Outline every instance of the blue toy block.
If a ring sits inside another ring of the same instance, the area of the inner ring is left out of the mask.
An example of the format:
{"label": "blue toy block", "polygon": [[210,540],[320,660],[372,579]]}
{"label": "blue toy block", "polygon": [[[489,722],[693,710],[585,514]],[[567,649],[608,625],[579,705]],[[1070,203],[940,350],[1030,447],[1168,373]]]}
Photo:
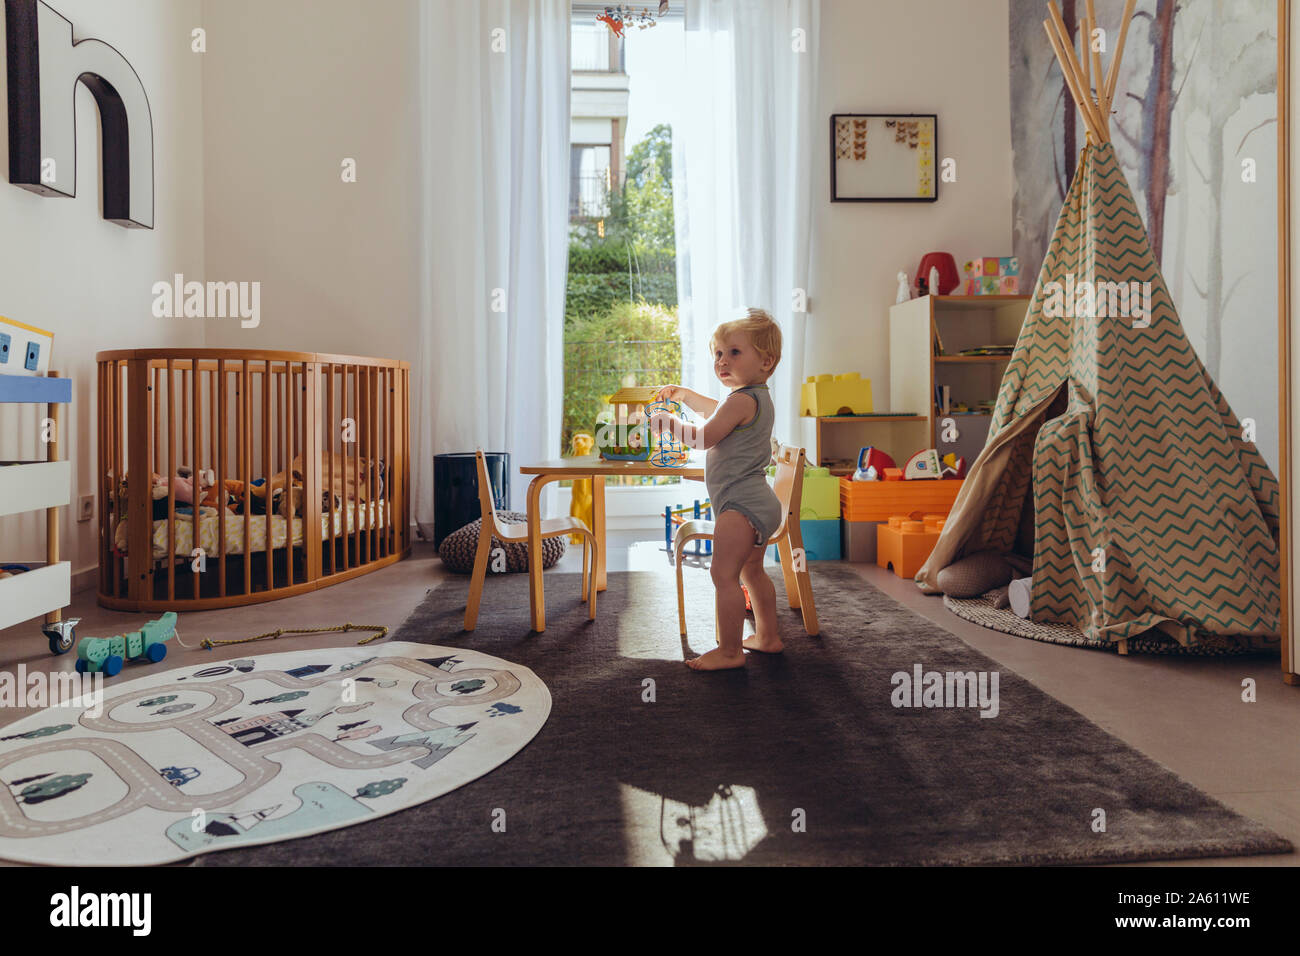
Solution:
{"label": "blue toy block", "polygon": [[[841,560],[841,532],[839,519],[804,519],[799,522],[806,560],[811,561]],[[771,548],[773,557],[779,564],[779,549],[775,545]]]}

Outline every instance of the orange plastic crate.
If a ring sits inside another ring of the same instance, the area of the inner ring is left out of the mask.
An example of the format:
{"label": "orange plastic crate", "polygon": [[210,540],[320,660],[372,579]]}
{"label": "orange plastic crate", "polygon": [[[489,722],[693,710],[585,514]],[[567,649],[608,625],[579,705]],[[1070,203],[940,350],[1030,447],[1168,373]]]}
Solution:
{"label": "orange plastic crate", "polygon": [[887,524],[879,524],[877,534],[877,565],[882,568],[892,568],[895,574],[901,578],[913,578],[929,556],[941,533],[945,520],[942,515],[926,514],[922,520],[912,520],[905,516],[891,516]]}
{"label": "orange plastic crate", "polygon": [[949,513],[965,479],[918,479],[892,482],[878,481],[863,482],[840,478],[841,519],[847,521],[886,521],[892,516],[916,512],[945,514]]}

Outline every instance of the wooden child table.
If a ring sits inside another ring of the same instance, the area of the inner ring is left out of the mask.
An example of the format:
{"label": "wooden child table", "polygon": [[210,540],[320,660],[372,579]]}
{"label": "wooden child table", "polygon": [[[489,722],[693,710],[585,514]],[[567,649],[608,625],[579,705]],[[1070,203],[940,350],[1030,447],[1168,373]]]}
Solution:
{"label": "wooden child table", "polygon": [[520,467],[520,474],[534,476],[528,488],[526,509],[529,538],[529,576],[532,629],[540,633],[546,627],[542,578],[542,551],[540,497],[543,486],[550,482],[567,479],[590,479],[592,483],[592,530],[599,544],[594,576],[598,592],[606,589],[607,552],[605,526],[604,485],[606,477],[628,476],[679,477],[685,479],[704,480],[704,469],[701,461],[694,457],[683,467],[661,467],[646,461],[606,461],[596,455],[558,459]]}

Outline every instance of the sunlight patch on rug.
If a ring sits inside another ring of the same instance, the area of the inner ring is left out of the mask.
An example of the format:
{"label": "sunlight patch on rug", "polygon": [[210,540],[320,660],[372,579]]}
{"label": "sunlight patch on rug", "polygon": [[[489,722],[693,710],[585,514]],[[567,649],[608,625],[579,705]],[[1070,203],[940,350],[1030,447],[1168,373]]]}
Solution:
{"label": "sunlight patch on rug", "polygon": [[625,784],[620,784],[620,795],[629,865],[670,865],[703,862],[731,862],[743,860],[768,834],[755,789],[748,786],[718,785],[706,806],[693,806]]}

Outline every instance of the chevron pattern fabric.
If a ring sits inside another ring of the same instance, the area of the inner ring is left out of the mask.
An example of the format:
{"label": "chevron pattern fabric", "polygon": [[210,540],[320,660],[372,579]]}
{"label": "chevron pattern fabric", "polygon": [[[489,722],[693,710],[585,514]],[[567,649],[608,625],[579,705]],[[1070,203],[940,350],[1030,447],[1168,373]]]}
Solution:
{"label": "chevron pattern fabric", "polygon": [[[978,531],[960,550],[1009,549],[1032,469],[1035,537],[1030,615],[1034,621],[1074,625],[1092,642],[1123,641],[1155,628],[1183,646],[1228,639],[1272,646],[1279,633],[1278,483],[1253,444],[1242,440],[1239,422],[1189,343],[1149,245],[1147,235],[1110,142],[1086,147],[1044,261],[1016,347],[1005,372],[989,430],[989,443],[1064,386],[1069,399],[1063,414],[1022,432],[988,501],[965,504],[984,508]],[[1132,296],[1127,314],[1113,315],[1122,300],[1097,296],[1094,308],[1068,294],[1085,283],[1091,292],[1113,282],[1150,292],[1149,313],[1140,296]]]}

